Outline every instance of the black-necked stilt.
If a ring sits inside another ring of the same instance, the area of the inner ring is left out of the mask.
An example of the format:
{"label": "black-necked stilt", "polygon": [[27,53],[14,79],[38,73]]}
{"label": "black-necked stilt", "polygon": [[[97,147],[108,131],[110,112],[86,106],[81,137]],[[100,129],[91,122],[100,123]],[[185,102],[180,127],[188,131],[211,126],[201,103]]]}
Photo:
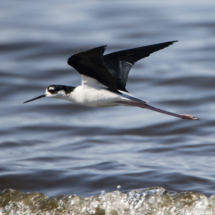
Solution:
{"label": "black-necked stilt", "polygon": [[152,45],[116,52],[109,54],[103,56],[106,46],[102,46],[79,53],[72,56],[68,59],[68,64],[76,69],[80,73],[82,81],[81,85],[77,87],[66,86],[62,85],[50,85],[46,90],[45,94],[25,102],[25,103],[44,97],[63,99],[79,104],[94,107],[109,107],[122,105],[125,106],[135,106],[148,109],[184,119],[196,120],[197,118],[191,115],[185,114],[177,114],[153,107],[147,104],[147,102],[136,97],[129,93],[125,88],[129,72],[135,62],[149,55],[154,52],[167,47],[177,41],[168,42]]}

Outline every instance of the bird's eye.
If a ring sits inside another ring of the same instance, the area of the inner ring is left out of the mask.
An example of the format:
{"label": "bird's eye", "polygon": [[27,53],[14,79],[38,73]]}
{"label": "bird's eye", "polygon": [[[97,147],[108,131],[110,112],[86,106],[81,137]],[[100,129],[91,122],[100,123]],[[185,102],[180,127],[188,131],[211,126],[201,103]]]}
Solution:
{"label": "bird's eye", "polygon": [[55,88],[53,87],[49,87],[48,91],[50,92],[54,92]]}

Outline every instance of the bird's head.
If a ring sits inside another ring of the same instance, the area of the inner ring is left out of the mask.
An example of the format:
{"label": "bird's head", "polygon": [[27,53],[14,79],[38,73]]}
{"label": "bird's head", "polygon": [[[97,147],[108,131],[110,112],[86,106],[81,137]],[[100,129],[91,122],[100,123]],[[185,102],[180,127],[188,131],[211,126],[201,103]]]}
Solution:
{"label": "bird's head", "polygon": [[45,97],[55,98],[62,99],[66,99],[66,98],[75,88],[76,87],[72,87],[63,85],[51,85],[46,88],[45,94],[39,96],[30,100],[24,102],[24,103],[31,102],[31,101]]}

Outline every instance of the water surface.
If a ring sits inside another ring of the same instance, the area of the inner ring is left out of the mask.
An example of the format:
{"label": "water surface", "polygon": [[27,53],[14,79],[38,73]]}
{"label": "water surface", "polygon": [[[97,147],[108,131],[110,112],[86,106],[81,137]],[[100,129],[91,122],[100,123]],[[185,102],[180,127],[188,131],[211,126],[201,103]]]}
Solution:
{"label": "water surface", "polygon": [[[37,1],[33,2],[12,0],[1,2],[0,15],[1,36],[0,41],[0,69],[1,99],[0,154],[0,191],[7,188],[27,192],[41,192],[50,197],[62,194],[67,195],[75,194],[84,197],[100,195],[101,191],[112,192],[121,184],[120,192],[158,186],[170,191],[195,191],[208,197],[215,194],[214,176],[215,156],[215,139],[214,94],[215,18],[214,14],[215,2],[211,0],[193,2],[189,1],[151,1],[78,1]],[[179,113],[191,114],[199,118],[199,121],[188,121],[138,108],[119,107],[107,108],[92,108],[80,106],[65,101],[46,98],[22,105],[23,101],[42,95],[49,84],[61,84],[75,86],[80,85],[80,76],[75,70],[67,65],[67,60],[72,54],[102,45],[108,45],[105,53],[168,41],[179,40],[179,42],[140,61],[132,68],[127,85],[128,91],[140,98],[149,101],[151,105]]]}

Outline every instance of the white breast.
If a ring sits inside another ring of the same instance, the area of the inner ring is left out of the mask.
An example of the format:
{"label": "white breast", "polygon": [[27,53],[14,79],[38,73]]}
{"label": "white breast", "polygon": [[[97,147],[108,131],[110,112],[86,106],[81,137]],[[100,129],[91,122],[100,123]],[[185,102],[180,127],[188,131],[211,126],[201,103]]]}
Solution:
{"label": "white breast", "polygon": [[121,105],[123,105],[117,102],[118,101],[134,101],[138,102],[142,101],[140,100],[128,93],[122,92],[122,94],[115,93],[108,90],[106,86],[103,85],[96,80],[92,78],[82,75],[81,74],[82,80],[82,85],[79,86],[75,88],[73,92],[69,95],[68,95],[66,99],[74,103],[94,107],[109,107]]}
{"label": "white breast", "polygon": [[119,105],[114,102],[118,100],[116,99],[120,99],[120,95],[119,97],[116,93],[113,93],[108,90],[104,88],[98,88],[88,87],[86,88],[81,85],[81,86],[76,87],[74,91],[70,95],[68,100],[75,103],[93,107],[109,107]]}

